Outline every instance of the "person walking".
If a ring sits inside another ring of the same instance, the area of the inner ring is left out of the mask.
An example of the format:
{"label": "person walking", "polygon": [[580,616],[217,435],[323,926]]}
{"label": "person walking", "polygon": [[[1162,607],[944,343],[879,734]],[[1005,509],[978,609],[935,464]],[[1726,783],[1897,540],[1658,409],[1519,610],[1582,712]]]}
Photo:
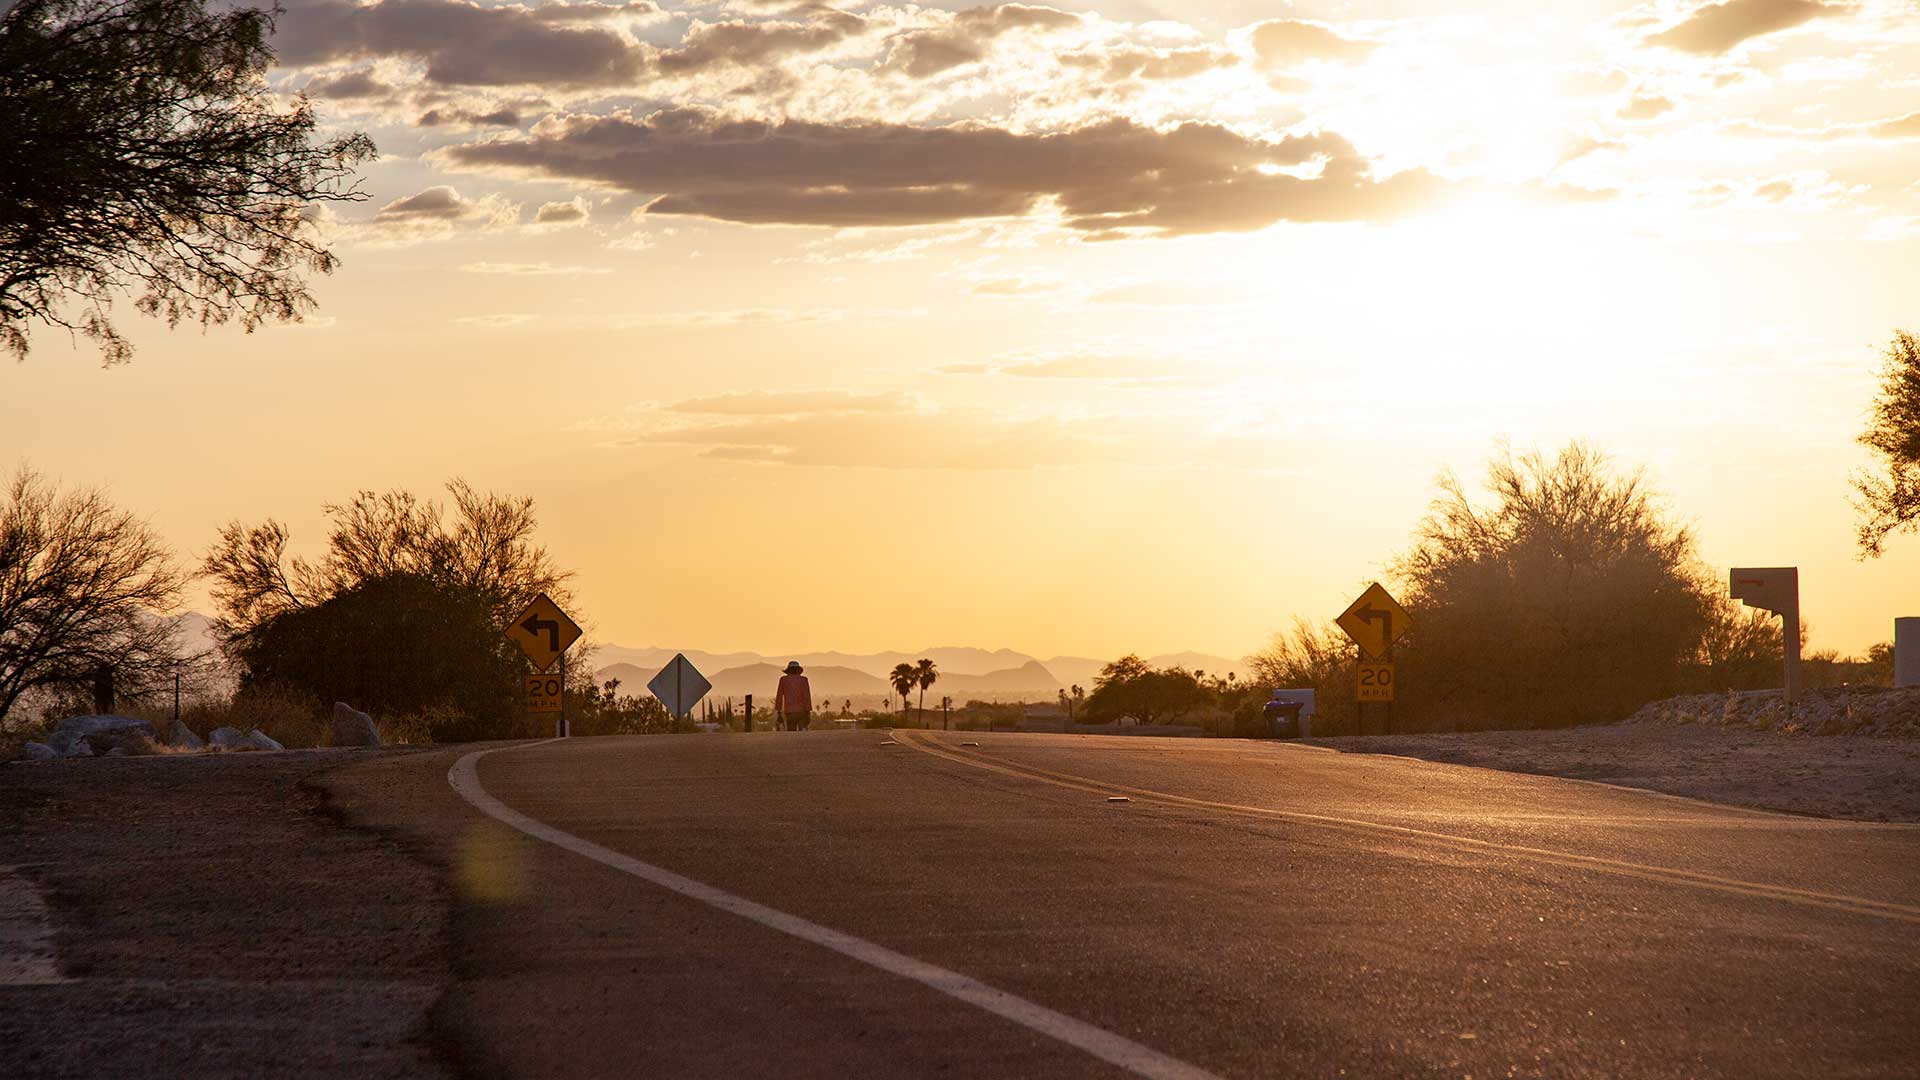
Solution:
{"label": "person walking", "polygon": [[809,680],[803,675],[804,669],[797,661],[790,661],[778,683],[774,700],[774,711],[783,730],[805,730],[810,724],[811,698]]}

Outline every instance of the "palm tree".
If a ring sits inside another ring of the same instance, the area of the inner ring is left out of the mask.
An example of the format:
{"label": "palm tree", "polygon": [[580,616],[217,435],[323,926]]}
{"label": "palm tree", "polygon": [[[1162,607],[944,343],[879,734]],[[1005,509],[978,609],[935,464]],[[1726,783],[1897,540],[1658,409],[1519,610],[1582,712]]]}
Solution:
{"label": "palm tree", "polygon": [[938,674],[935,663],[929,659],[922,658],[914,668],[915,683],[919,689],[919,696],[921,719],[924,724],[924,693],[938,680]]}
{"label": "palm tree", "polygon": [[901,662],[892,669],[889,676],[889,682],[893,689],[900,697],[902,705],[902,720],[906,719],[906,705],[912,689],[918,680],[918,672],[913,665]]}
{"label": "palm tree", "polygon": [[1069,707],[1069,721],[1071,724],[1073,717],[1074,707],[1081,703],[1085,695],[1084,689],[1079,684],[1074,684],[1070,688],[1072,703]]}

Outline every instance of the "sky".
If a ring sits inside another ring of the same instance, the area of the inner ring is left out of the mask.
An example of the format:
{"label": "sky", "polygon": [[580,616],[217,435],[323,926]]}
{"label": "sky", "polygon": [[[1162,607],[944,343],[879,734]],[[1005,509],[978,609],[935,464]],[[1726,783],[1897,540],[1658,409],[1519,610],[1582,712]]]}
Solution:
{"label": "sky", "polygon": [[273,86],[313,100],[326,132],[367,131],[381,154],[363,173],[364,200],[315,213],[342,265],[312,285],[318,308],[297,326],[168,330],[121,307],[134,361],[102,369],[95,349],[43,332],[26,361],[0,368],[0,452],[71,484],[101,484],[194,561],[226,520],[282,519],[309,555],[324,542],[323,505],[362,489],[434,491],[449,478],[537,499],[545,545],[577,574],[578,616],[602,642],[722,650],[911,649],[940,643],[1100,657],[1194,649],[1241,657],[1299,618],[1330,620],[1403,550],[1447,469],[1474,481],[1501,446],[1549,451],[1580,437],[1647,476],[1711,565],[1799,565],[1811,647],[1858,654],[1920,608],[1920,539],[1903,533],[1879,560],[1856,560],[1848,474],[1872,463],[1856,443],[1894,328],[1920,328],[1920,3],[1904,0],[1668,2],[1222,2],[1002,5],[284,0]]}

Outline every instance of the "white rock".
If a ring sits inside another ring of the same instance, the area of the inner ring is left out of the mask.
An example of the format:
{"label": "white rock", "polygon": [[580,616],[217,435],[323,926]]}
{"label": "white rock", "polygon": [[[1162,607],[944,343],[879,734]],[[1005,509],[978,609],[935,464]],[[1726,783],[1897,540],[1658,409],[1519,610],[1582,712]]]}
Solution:
{"label": "white rock", "polygon": [[283,751],[285,747],[257,728],[251,731],[237,748],[265,751]]}
{"label": "white rock", "polygon": [[359,711],[342,702],[336,702],[333,712],[332,729],[332,744],[338,747],[380,746],[381,742],[375,723],[369,715]]}
{"label": "white rock", "polygon": [[246,740],[247,736],[237,729],[229,726],[222,726],[212,731],[207,738],[207,742],[216,747],[227,750],[239,749]]}
{"label": "white rock", "polygon": [[22,745],[22,759],[30,761],[47,761],[56,759],[61,755],[46,744],[30,740]]}
{"label": "white rock", "polygon": [[167,742],[169,746],[177,749],[194,750],[201,750],[207,745],[182,722],[175,721],[169,734]]}
{"label": "white rock", "polygon": [[63,757],[89,757],[94,756],[95,751],[89,742],[84,737],[69,741],[66,749],[61,752]]}
{"label": "white rock", "polygon": [[108,757],[127,757],[128,753],[125,747],[119,746],[115,746],[108,750],[103,756]]}

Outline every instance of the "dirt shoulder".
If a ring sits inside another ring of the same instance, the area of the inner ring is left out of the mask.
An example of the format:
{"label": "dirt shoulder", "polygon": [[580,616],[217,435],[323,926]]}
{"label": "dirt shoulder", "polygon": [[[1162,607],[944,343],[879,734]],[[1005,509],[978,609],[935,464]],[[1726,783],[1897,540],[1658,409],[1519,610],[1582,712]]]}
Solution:
{"label": "dirt shoulder", "polygon": [[453,1075],[436,1044],[428,1014],[448,983],[447,900],[439,872],[391,838],[346,824],[320,779],[332,770],[414,753],[386,750],[145,757],[0,766],[0,861],[41,887],[53,917],[65,984],[0,987],[0,1077],[251,1077],[276,1076],[432,1077]]}
{"label": "dirt shoulder", "polygon": [[1693,725],[1631,723],[1556,730],[1512,731],[1316,739],[1312,743],[1348,752],[1395,754],[1432,761],[1603,782],[1736,805],[1851,820],[1920,822],[1920,738],[1853,735],[1809,736]]}

